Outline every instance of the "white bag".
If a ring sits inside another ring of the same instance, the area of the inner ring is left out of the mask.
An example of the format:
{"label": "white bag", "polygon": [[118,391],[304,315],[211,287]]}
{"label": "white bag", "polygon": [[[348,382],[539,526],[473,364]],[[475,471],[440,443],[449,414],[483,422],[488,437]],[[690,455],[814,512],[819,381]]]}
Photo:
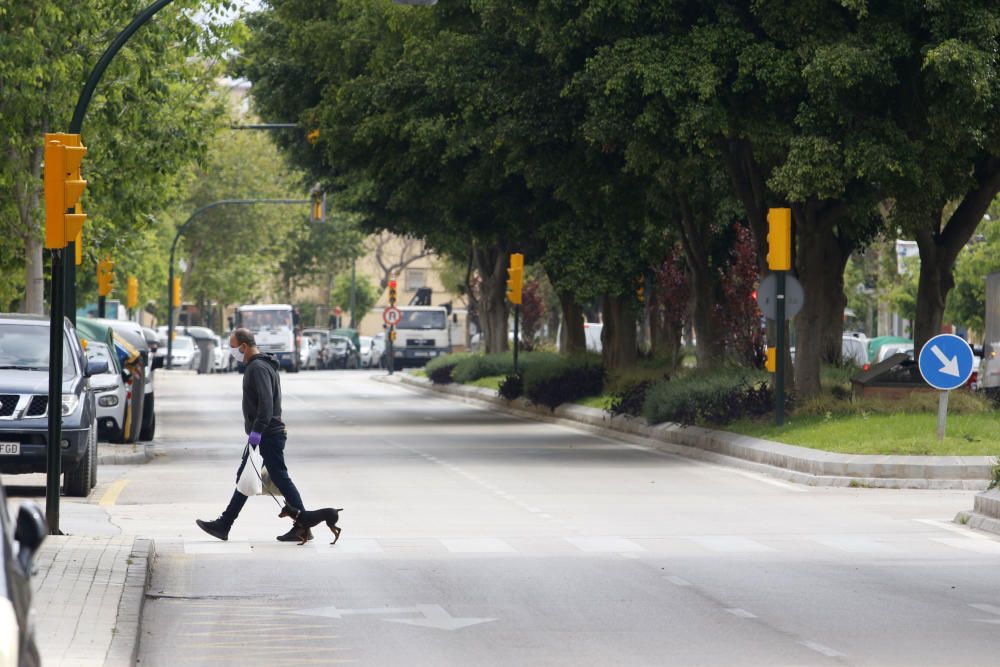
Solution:
{"label": "white bag", "polygon": [[249,449],[249,454],[248,459],[237,481],[236,489],[245,496],[253,496],[263,494],[263,486],[260,473],[263,467],[263,460],[258,448],[252,448],[248,442],[245,454]]}

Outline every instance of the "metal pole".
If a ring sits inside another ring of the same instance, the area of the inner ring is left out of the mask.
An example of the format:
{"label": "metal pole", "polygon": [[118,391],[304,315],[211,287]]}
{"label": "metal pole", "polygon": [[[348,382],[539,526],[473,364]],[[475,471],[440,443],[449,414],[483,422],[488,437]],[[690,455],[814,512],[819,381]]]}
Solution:
{"label": "metal pole", "polygon": [[[98,318],[106,318],[106,297],[99,295],[98,300]],[[67,307],[69,304],[67,301]]]}
{"label": "metal pole", "polygon": [[775,422],[777,426],[784,426],[784,407],[785,402],[784,389],[785,359],[785,305],[786,271],[776,271],[776,347],[775,351],[776,359],[775,388]]}
{"label": "metal pole", "polygon": [[351,287],[350,298],[351,328],[356,328],[356,257],[352,262]]}
{"label": "metal pole", "polygon": [[70,241],[63,252],[63,272],[65,285],[64,296],[64,315],[68,317],[73,324],[76,325],[76,312],[77,308],[76,291],[76,282],[75,241]]}
{"label": "metal pole", "polygon": [[519,317],[520,305],[515,304],[514,313],[513,360],[513,372],[516,376],[518,373],[518,364],[519,342]]}
{"label": "metal pole", "polygon": [[172,361],[172,346],[174,330],[174,311],[173,294],[175,255],[176,244],[181,232],[179,229],[171,248],[168,270],[168,282],[167,286],[168,296],[168,317],[167,350],[164,367],[166,369],[170,369]]}
{"label": "metal pole", "polygon": [[939,405],[937,423],[937,438],[939,441],[943,441],[945,437],[947,413],[949,397],[950,391],[941,391],[939,395]]}
{"label": "metal pole", "polygon": [[59,527],[59,503],[61,464],[62,373],[64,334],[64,286],[65,280],[63,258],[64,249],[53,249],[51,254],[50,325],[50,352],[49,357],[47,443],[46,452],[46,518],[50,534],[61,535]]}
{"label": "metal pole", "polygon": [[388,372],[390,376],[394,374],[394,356],[392,336],[395,330],[395,326],[390,326],[387,335]]}

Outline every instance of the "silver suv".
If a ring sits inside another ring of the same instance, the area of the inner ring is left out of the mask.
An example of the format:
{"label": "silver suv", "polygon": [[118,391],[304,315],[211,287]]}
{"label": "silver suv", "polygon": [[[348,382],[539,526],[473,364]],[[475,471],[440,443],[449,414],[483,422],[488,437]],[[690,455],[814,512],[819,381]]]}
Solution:
{"label": "silver suv", "polygon": [[[46,471],[49,350],[49,322],[46,317],[34,315],[0,314],[0,473],[33,473]],[[97,471],[97,424],[95,400],[88,381],[90,375],[102,373],[108,369],[105,361],[87,361],[74,326],[67,319],[64,325],[63,374],[61,410],[62,418],[62,434],[61,447],[65,492],[73,496],[86,496],[96,483]]]}

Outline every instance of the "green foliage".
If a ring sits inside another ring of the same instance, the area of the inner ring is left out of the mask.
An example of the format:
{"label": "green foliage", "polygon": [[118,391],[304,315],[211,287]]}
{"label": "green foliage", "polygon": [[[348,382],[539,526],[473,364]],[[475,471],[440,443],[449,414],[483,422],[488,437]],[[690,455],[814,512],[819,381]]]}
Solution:
{"label": "green foliage", "polygon": [[[355,279],[355,307],[358,323],[377,301],[380,295],[376,287],[364,275],[356,274]],[[336,277],[331,294],[331,306],[340,306],[344,312],[350,317],[349,309],[351,301],[351,272],[347,270]]]}
{"label": "green foliage", "polygon": [[503,378],[498,387],[497,392],[500,397],[506,400],[510,401],[520,397],[524,394],[524,382],[522,374],[511,374]]}
{"label": "green foliage", "polygon": [[[979,233],[982,239],[976,239],[962,250],[958,257],[954,273],[955,287],[949,297],[945,316],[950,321],[978,332],[984,332],[985,324],[985,279],[988,273],[1000,271],[1000,220],[994,219],[980,224]],[[1000,215],[1000,206],[994,204],[994,213]]]}
{"label": "green foliage", "polygon": [[546,406],[553,410],[559,405],[602,393],[605,373],[599,359],[588,355],[570,357],[539,358],[537,362],[526,366],[523,372],[523,385],[524,395],[533,403]]}
{"label": "green foliage", "polygon": [[773,407],[773,400],[766,373],[747,369],[728,368],[717,370],[711,373],[697,372],[672,380],[659,382],[646,392],[643,414],[650,423],[673,422],[683,424],[707,423],[712,424],[725,424],[744,417],[765,414]]}
{"label": "green foliage", "polygon": [[450,355],[440,356],[435,358],[428,362],[424,369],[429,379],[435,384],[448,384],[453,382],[453,371],[460,361],[473,355],[466,353],[455,353]]}

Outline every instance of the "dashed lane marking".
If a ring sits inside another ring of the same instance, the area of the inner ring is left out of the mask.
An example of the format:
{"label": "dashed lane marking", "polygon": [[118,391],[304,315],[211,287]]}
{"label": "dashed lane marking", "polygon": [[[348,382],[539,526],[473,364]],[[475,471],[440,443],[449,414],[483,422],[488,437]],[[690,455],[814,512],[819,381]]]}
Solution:
{"label": "dashed lane marking", "polygon": [[664,577],[667,581],[677,586],[682,587],[689,587],[693,585],[692,583],[680,577],[676,576],[669,575]]}
{"label": "dashed lane marking", "polygon": [[844,654],[841,653],[832,648],[816,642],[802,640],[800,644],[812,650],[831,658],[844,657]]}
{"label": "dashed lane marking", "polygon": [[744,609],[740,608],[726,608],[725,611],[737,617],[747,619],[754,619],[758,617],[756,615]]}

